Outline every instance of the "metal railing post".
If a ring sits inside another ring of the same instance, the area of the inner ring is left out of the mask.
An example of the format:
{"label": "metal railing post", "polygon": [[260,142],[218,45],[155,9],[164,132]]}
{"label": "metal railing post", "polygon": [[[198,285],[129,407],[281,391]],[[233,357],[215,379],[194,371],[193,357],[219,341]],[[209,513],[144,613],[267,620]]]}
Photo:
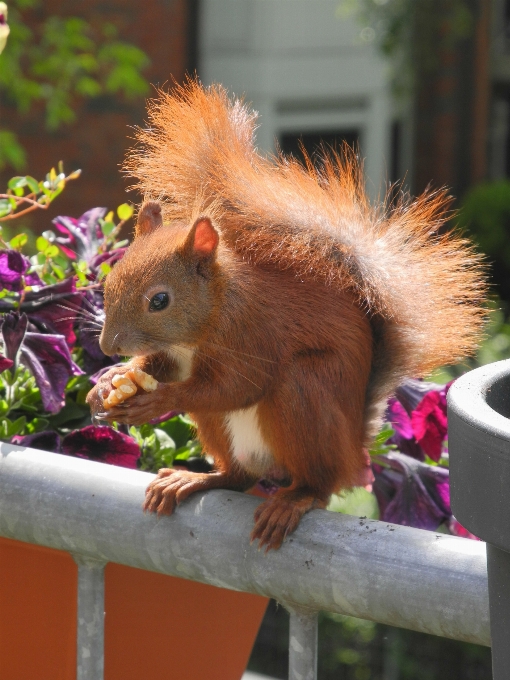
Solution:
{"label": "metal railing post", "polygon": [[74,559],[78,566],[78,592],[77,653],[77,680],[103,680],[104,676],[104,570],[105,562],[73,554]]}
{"label": "metal railing post", "polygon": [[289,649],[289,680],[317,680],[317,655],[318,633],[318,613],[298,611],[290,609]]}

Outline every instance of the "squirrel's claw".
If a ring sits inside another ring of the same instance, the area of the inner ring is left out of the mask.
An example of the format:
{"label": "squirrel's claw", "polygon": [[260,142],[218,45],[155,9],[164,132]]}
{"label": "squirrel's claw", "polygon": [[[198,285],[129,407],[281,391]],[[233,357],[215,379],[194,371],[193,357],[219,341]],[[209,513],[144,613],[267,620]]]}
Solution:
{"label": "squirrel's claw", "polygon": [[325,503],[308,493],[299,490],[289,491],[281,489],[276,495],[259,505],[254,515],[255,524],[250,537],[252,543],[258,539],[260,549],[266,546],[265,552],[280,547],[288,534],[292,533],[297,527],[302,516],[314,507],[325,507]]}

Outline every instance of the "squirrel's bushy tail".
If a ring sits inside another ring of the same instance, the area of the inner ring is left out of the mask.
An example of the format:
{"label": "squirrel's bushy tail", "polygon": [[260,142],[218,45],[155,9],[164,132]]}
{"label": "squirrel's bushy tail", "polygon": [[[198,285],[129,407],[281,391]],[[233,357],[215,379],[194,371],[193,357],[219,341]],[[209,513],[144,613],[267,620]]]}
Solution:
{"label": "squirrel's bushy tail", "polygon": [[255,263],[270,262],[277,267],[292,268],[299,277],[319,279],[329,286],[352,287],[374,321],[376,349],[368,404],[379,402],[406,377],[425,375],[438,366],[455,362],[472,353],[480,340],[484,316],[481,304],[485,289],[482,260],[461,236],[440,230],[446,219],[449,200],[444,192],[427,193],[413,201],[403,197],[395,207],[371,206],[365,194],[360,165],[352,151],[325,154],[320,170],[308,163],[306,168],[293,158],[260,156],[254,145],[255,115],[238,100],[230,100],[221,85],[203,89],[196,81],[190,81],[170,94],[163,92],[149,105],[149,127],[138,131],[139,146],[130,153],[125,169],[138,180],[137,186],[148,197],[162,201],[166,219],[190,220],[211,210],[225,242]]}

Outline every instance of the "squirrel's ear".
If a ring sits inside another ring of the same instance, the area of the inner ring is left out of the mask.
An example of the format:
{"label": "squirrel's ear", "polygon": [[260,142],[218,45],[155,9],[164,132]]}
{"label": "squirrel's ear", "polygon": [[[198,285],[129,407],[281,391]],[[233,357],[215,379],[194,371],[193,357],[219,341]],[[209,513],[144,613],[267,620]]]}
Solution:
{"label": "squirrel's ear", "polygon": [[200,257],[208,257],[214,254],[219,242],[219,235],[208,217],[201,217],[196,221],[188,235],[185,245],[185,250],[190,254]]}
{"label": "squirrel's ear", "polygon": [[136,236],[147,234],[162,226],[162,222],[161,205],[155,201],[145,201],[139,211],[135,231]]}

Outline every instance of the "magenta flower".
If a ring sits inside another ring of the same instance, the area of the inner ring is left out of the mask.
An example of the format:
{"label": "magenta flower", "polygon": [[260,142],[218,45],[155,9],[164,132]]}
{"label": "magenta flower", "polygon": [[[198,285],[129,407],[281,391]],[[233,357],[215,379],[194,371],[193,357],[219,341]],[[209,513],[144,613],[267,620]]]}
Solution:
{"label": "magenta flower", "polygon": [[396,390],[396,398],[391,398],[388,402],[386,418],[396,432],[388,442],[396,445],[399,451],[419,460],[425,460],[425,454],[436,462],[441,458],[443,443],[447,434],[446,395],[451,384],[443,385],[416,380],[407,380]]}
{"label": "magenta flower", "polygon": [[133,438],[128,435],[119,432],[108,426],[100,426],[90,425],[66,435],[62,442],[62,450],[64,454],[129,468],[136,468],[138,459],[141,453],[140,448]]}
{"label": "magenta flower", "polygon": [[117,431],[108,426],[97,426],[91,425],[70,433],[62,438],[56,431],[45,431],[34,434],[22,436],[17,435],[12,438],[12,443],[20,446],[24,446],[106,463],[129,468],[136,468],[138,459],[141,452],[139,447],[132,437]]}
{"label": "magenta flower", "polygon": [[394,398],[389,398],[387,408],[386,419],[391,425],[394,432],[393,436],[388,441],[387,443],[395,445],[400,452],[422,461],[426,458],[423,450],[416,441],[410,416],[400,402]]}
{"label": "magenta flower", "polygon": [[409,415],[414,411],[425,396],[427,394],[431,391],[444,389],[444,386],[439,384],[416,379],[407,379],[396,390],[396,397],[403,406]]}
{"label": "magenta flower", "polygon": [[447,434],[446,394],[447,388],[440,391],[431,391],[426,394],[411,415],[411,420],[413,432],[418,443],[429,457],[436,462],[440,460],[442,449],[442,444]]}
{"label": "magenta flower", "polygon": [[447,523],[447,525],[449,530],[452,535],[473,540],[480,540],[479,538],[470,532],[458,522],[453,515]]}
{"label": "magenta flower", "polygon": [[11,368],[14,364],[14,362],[10,359],[4,356],[0,353],[0,372],[2,372]]}

